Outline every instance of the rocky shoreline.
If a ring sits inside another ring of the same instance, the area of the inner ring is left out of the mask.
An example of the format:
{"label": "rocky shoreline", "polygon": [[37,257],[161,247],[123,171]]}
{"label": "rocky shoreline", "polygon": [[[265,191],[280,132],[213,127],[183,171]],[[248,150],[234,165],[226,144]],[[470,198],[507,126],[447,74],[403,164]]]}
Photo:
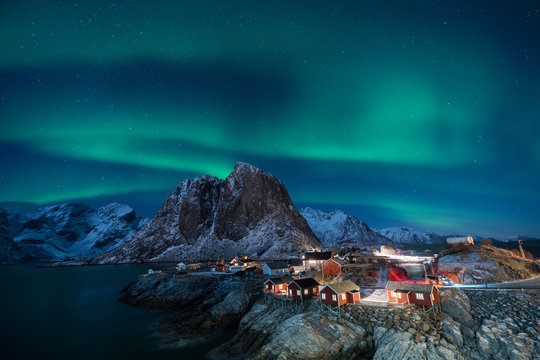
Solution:
{"label": "rocky shoreline", "polygon": [[144,276],[124,288],[121,300],[137,306],[153,309],[170,309],[172,314],[163,321],[161,332],[167,340],[167,345],[176,346],[209,338],[215,331],[235,331],[232,339],[210,351],[209,356],[216,359],[336,359],[346,358],[373,359],[538,359],[540,352],[540,315],[538,311],[539,291],[508,291],[444,289],[441,293],[441,313],[425,312],[417,306],[402,308],[363,306],[345,306],[341,314],[322,312],[316,300],[306,303],[300,310],[281,305],[278,301],[264,298],[260,293],[262,279],[243,280],[202,276],[194,276],[176,281],[166,274]]}

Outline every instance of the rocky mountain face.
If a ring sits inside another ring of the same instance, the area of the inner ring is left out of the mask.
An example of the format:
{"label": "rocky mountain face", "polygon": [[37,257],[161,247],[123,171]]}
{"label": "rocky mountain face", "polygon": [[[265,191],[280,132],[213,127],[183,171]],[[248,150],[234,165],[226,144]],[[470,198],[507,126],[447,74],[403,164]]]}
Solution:
{"label": "rocky mountain face", "polygon": [[284,185],[275,177],[245,163],[238,163],[231,174],[223,180],[207,175],[194,179],[186,180],[177,186],[166,200],[154,218],[140,231],[116,249],[93,260],[98,263],[114,263],[160,261],[175,261],[179,259],[213,259],[219,257],[231,257],[240,254],[245,254],[267,258],[279,258],[308,250],[319,249],[322,245],[303,218],[295,208]]}
{"label": "rocky mountain face", "polygon": [[342,246],[371,247],[377,247],[382,244],[391,244],[393,241],[370,228],[365,222],[361,221],[356,217],[339,210],[329,213],[307,207],[300,210],[300,212],[307,221],[312,230],[326,247]]}
{"label": "rocky mountain face", "polygon": [[14,241],[9,234],[9,227],[8,214],[5,210],[0,208],[0,262],[15,262],[20,261],[24,259],[26,255],[25,254]]}
{"label": "rocky mountain face", "polygon": [[431,244],[442,243],[446,242],[448,236],[431,233],[420,231],[405,227],[391,227],[377,230],[379,234],[390,239],[397,244]]}
{"label": "rocky mountain face", "polygon": [[[16,261],[26,258],[41,260],[79,259],[98,255],[115,247],[142,227],[148,221],[142,217],[137,217],[135,211],[128,206],[115,203],[96,209],[82,204],[64,204],[46,207],[26,214],[10,214],[0,215],[0,220],[3,224],[4,231],[13,241],[16,247],[23,255],[14,254],[7,261]],[[1,244],[0,249],[5,250],[8,246]]]}

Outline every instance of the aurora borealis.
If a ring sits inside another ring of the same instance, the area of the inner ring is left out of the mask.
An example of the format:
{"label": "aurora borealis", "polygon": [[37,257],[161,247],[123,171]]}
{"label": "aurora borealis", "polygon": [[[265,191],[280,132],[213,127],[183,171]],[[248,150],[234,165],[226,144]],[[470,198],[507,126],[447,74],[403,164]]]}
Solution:
{"label": "aurora borealis", "polygon": [[1,152],[0,201],[44,204],[71,201],[99,204],[114,201],[122,201],[151,217],[177,183],[204,173],[225,178],[237,161],[249,162],[281,178],[298,207],[307,205],[328,211],[342,208],[375,227],[405,226],[442,232],[461,232],[492,236],[540,235],[540,3],[529,1],[394,1],[83,1],[1,2],[0,9],[0,145]]}

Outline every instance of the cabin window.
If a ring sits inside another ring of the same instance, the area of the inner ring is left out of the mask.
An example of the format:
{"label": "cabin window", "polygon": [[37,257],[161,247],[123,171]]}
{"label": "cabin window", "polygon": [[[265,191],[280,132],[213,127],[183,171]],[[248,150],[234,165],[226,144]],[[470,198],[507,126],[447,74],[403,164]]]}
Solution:
{"label": "cabin window", "polygon": [[332,300],[335,301],[337,301],[337,297],[334,293],[332,296]]}
{"label": "cabin window", "polygon": [[401,293],[397,293],[397,298],[400,299],[401,299],[401,295],[403,295]]}
{"label": "cabin window", "polygon": [[325,293],[322,293],[321,296],[322,300],[326,300],[326,298]]}
{"label": "cabin window", "polygon": [[297,290],[297,295],[300,296],[301,295],[301,291],[299,290]]}
{"label": "cabin window", "polygon": [[394,291],[392,291],[390,292],[391,296],[392,297],[396,297],[396,295]]}
{"label": "cabin window", "polygon": [[424,300],[424,298],[423,294],[419,293],[416,293],[416,299],[420,300]]}
{"label": "cabin window", "polygon": [[289,290],[289,295],[292,296],[292,290]]}
{"label": "cabin window", "polygon": [[344,292],[342,295],[342,300],[345,300],[346,299],[346,295]]}
{"label": "cabin window", "polygon": [[308,289],[305,289],[304,291],[304,295],[305,293],[307,296],[308,292]]}

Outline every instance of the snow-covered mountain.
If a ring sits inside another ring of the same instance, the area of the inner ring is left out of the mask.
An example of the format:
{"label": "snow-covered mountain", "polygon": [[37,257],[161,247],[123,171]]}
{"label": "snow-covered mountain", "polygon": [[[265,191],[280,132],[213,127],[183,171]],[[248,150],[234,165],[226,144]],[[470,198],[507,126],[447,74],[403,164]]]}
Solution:
{"label": "snow-covered mountain", "polygon": [[448,236],[444,235],[440,235],[435,233],[431,233],[420,231],[405,227],[390,227],[377,230],[377,232],[386,237],[390,239],[397,244],[427,244],[444,243]]}
{"label": "snow-covered mountain", "polygon": [[25,254],[14,241],[9,234],[9,227],[8,214],[6,210],[0,208],[0,262],[14,262],[19,261],[25,258]]}
{"label": "snow-covered mountain", "polygon": [[284,185],[275,177],[245,163],[237,163],[232,173],[224,180],[207,175],[194,179],[186,180],[177,186],[166,200],[154,218],[140,231],[117,248],[92,260],[95,263],[114,263],[160,261],[175,261],[181,259],[211,259],[246,254],[263,258],[278,258],[308,250],[319,249],[323,246],[294,206]]}
{"label": "snow-covered mountain", "polygon": [[74,204],[70,203],[46,207],[30,213],[6,215],[6,232],[20,250],[28,257],[43,260],[59,260],[69,258],[79,259],[99,255],[119,245],[123,240],[132,235],[145,225],[148,219],[137,217],[134,210],[128,206],[115,203],[97,209],[81,204]]}
{"label": "snow-covered mountain", "polygon": [[336,210],[329,213],[307,207],[300,210],[301,215],[306,219],[309,225],[318,238],[326,247],[343,246],[374,247],[384,244],[392,244],[391,240],[370,228],[365,222],[361,221],[355,216],[346,213],[340,210]]}

